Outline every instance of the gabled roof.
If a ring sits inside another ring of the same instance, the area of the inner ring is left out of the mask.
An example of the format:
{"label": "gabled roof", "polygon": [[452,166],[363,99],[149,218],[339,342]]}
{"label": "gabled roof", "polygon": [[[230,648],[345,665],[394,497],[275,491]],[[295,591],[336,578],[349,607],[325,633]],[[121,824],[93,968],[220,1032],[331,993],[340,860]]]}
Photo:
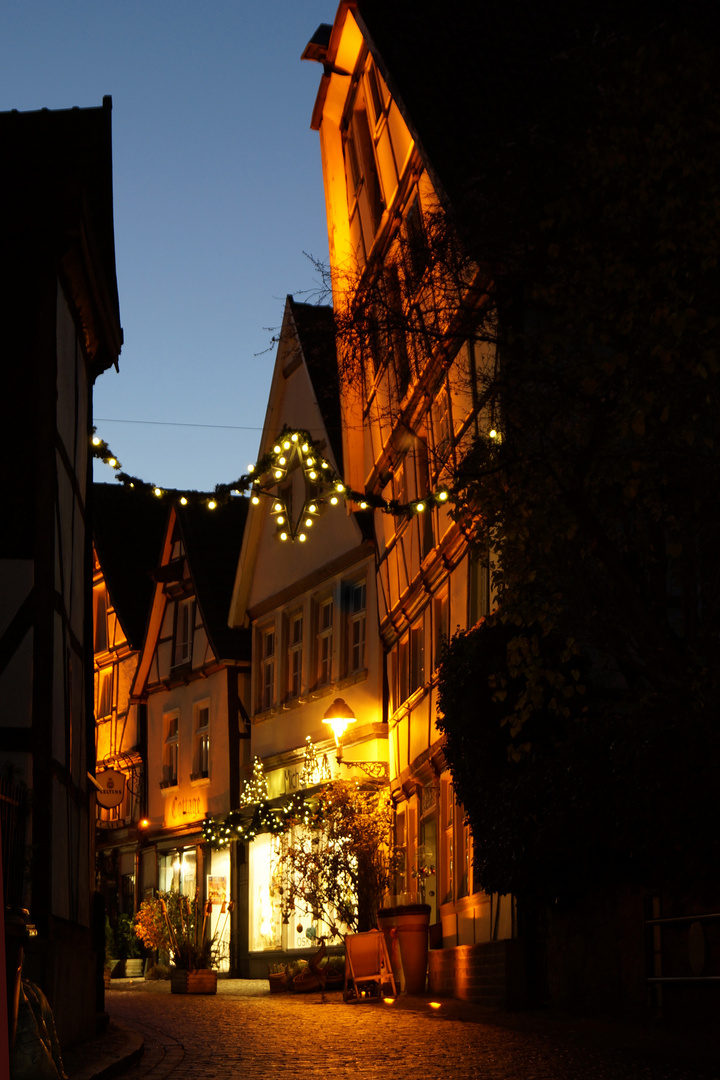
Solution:
{"label": "gabled roof", "polygon": [[250,660],[251,639],[249,631],[228,627],[228,611],[248,510],[248,499],[234,498],[211,512],[202,504],[176,508],[177,520],[182,536],[186,555],[206,631],[217,660]]}
{"label": "gabled roof", "polygon": [[334,317],[330,306],[296,302],[291,295],[287,299],[308,371],[339,472],[343,473],[342,446],[342,431],[339,386]]}
{"label": "gabled roof", "polygon": [[92,488],[92,518],[94,542],[111,600],[130,646],[138,650],[142,648],[154,587],[151,575],[159,560],[168,511],[155,496],[117,484],[95,483]]}
{"label": "gabled roof", "polygon": [[4,163],[0,179],[0,198],[3,208],[0,225],[3,244],[17,249],[17,258],[36,258],[38,249],[61,265],[84,325],[85,345],[97,373],[116,363],[122,342],[115,261],[112,172],[111,97],[104,97],[102,107],[0,113],[0,142]]}

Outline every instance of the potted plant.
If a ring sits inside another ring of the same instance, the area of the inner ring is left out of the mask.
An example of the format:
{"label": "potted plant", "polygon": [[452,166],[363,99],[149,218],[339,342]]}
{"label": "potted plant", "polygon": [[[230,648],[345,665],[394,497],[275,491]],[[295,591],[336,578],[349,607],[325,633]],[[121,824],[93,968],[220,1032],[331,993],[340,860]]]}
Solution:
{"label": "potted plant", "polygon": [[[168,953],[174,967],[171,971],[171,993],[216,993],[217,985],[218,937],[209,935],[209,921],[213,905],[212,901],[201,902],[197,893],[193,902],[187,896],[171,893],[143,901],[135,919],[135,933],[146,946]],[[230,914],[233,904],[225,904],[226,916]]]}
{"label": "potted plant", "polygon": [[118,918],[118,923],[116,935],[117,945],[117,954],[124,962],[124,973],[126,977],[142,977],[144,970],[143,950],[140,941],[135,933],[131,916],[122,913]]}

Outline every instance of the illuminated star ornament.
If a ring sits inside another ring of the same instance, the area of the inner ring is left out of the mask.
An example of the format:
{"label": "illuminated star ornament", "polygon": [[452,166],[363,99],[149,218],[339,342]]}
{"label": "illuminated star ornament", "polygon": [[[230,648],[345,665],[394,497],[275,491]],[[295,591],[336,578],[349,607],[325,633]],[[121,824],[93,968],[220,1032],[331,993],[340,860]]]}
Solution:
{"label": "illuminated star ornament", "polygon": [[[306,431],[285,428],[280,434],[269,451],[254,465],[248,465],[248,472],[230,484],[217,484],[213,493],[178,489],[165,489],[124,472],[117,458],[93,429],[91,450],[93,457],[100,459],[115,471],[116,479],[126,487],[153,494],[157,498],[186,506],[190,503],[203,505],[211,511],[248,491],[251,503],[257,507],[262,498],[271,500],[271,514],[275,522],[277,538],[282,542],[306,542],[317,519],[326,509],[351,502],[356,510],[375,510],[401,517],[413,517],[443,505],[450,499],[450,490],[444,486],[406,503],[385,499],[376,494],[355,491],[347,487]],[[293,468],[301,468],[304,481],[305,496],[299,513],[293,517],[282,487],[283,482]],[[488,433],[491,439],[500,441],[499,433],[494,429]]]}
{"label": "illuminated star ornament", "polygon": [[[270,452],[254,466],[248,467],[251,475],[251,504],[258,505],[263,497],[269,499],[278,539],[283,542],[305,542],[320,513],[330,505],[337,505],[346,492],[345,486],[335,473],[331,465],[316,448],[306,431],[285,431],[278,438]],[[304,498],[298,514],[293,515],[282,490],[282,482],[293,468],[300,468],[304,483]]]}

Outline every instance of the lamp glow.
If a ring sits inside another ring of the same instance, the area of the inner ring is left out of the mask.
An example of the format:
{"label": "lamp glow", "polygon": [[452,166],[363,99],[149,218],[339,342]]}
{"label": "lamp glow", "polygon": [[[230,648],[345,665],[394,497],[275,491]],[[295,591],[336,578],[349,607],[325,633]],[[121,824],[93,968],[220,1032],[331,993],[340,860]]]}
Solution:
{"label": "lamp glow", "polygon": [[291,444],[290,442],[286,440],[283,444],[284,449],[290,449]]}
{"label": "lamp glow", "polygon": [[298,539],[303,543],[306,539],[306,534],[304,533],[300,533],[298,537]]}
{"label": "lamp glow", "polygon": [[285,542],[288,538],[288,535],[285,531],[280,534],[280,539]]}
{"label": "lamp glow", "polygon": [[118,463],[116,459],[113,457],[111,457],[107,459],[107,463],[110,467],[114,468],[118,468]]}
{"label": "lamp glow", "polygon": [[207,505],[210,510],[214,510],[217,506],[217,505],[216,501],[211,499],[212,500],[209,500]]}
{"label": "lamp glow", "polygon": [[332,729],[337,748],[340,748],[340,742],[344,733],[348,726],[356,721],[355,713],[352,710],[342,698],[336,698],[324,713],[322,722],[328,724]]}
{"label": "lamp glow", "polygon": [[163,494],[162,489],[158,488],[160,487],[155,487],[154,490],[154,494],[158,497],[159,497]]}
{"label": "lamp glow", "polygon": [[497,438],[497,432],[494,428],[489,431],[489,436],[492,440],[493,439]]}
{"label": "lamp glow", "polygon": [[311,480],[315,480],[317,476],[317,473],[313,470],[311,470],[308,475]]}
{"label": "lamp glow", "polygon": [[291,441],[295,444],[298,440],[298,435],[297,433],[293,433],[291,437]]}
{"label": "lamp glow", "polygon": [[275,445],[272,451],[276,454],[280,454],[281,450],[281,449],[280,445]]}
{"label": "lamp glow", "polygon": [[277,502],[274,505],[273,510],[276,512],[280,512],[283,508],[281,503]]}
{"label": "lamp glow", "polygon": [[180,500],[180,504],[184,506],[185,505],[187,505],[187,498],[184,496],[182,496]]}
{"label": "lamp glow", "polygon": [[277,523],[280,525],[284,525],[284,518],[282,515],[278,515],[277,519]]}
{"label": "lamp glow", "polygon": [[423,512],[425,509],[425,504],[422,502],[418,502],[416,505],[416,510],[419,512]]}
{"label": "lamp glow", "polygon": [[92,444],[96,446],[100,445],[102,440],[99,437],[95,436],[92,440]]}
{"label": "lamp glow", "polygon": [[259,497],[257,495],[253,495],[251,499],[252,504],[254,505],[258,505],[260,501]]}
{"label": "lamp glow", "polygon": [[447,500],[448,498],[448,492],[444,490],[438,493],[437,497],[439,501],[443,502]]}
{"label": "lamp glow", "polygon": [[278,463],[282,466],[286,465],[286,458],[282,455],[279,459]]}
{"label": "lamp glow", "polygon": [[281,470],[276,470],[274,476],[275,474],[275,479],[281,479],[283,474]]}
{"label": "lamp glow", "polygon": [[338,503],[338,499],[336,496],[332,496],[329,502],[333,505],[337,505]]}
{"label": "lamp glow", "polygon": [[337,482],[335,486],[337,491],[342,493],[345,489],[345,487],[341,482]]}

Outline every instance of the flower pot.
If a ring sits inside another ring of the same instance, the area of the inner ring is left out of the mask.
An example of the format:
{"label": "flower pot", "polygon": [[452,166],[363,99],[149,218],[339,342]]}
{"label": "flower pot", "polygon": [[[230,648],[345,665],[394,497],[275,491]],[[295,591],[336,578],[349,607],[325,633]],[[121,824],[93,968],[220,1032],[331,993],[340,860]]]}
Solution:
{"label": "flower pot", "polygon": [[271,993],[277,993],[289,991],[291,987],[291,982],[287,973],[285,970],[274,972],[269,971],[268,976],[269,984]]}
{"label": "flower pot", "polygon": [[206,994],[217,994],[217,972],[210,969],[188,970],[174,969],[171,974],[171,993]]}
{"label": "flower pot", "polygon": [[378,913],[378,927],[385,935],[396,985],[410,995],[425,992],[428,957],[428,935],[431,910],[430,905],[420,904],[409,904],[383,909]]}

